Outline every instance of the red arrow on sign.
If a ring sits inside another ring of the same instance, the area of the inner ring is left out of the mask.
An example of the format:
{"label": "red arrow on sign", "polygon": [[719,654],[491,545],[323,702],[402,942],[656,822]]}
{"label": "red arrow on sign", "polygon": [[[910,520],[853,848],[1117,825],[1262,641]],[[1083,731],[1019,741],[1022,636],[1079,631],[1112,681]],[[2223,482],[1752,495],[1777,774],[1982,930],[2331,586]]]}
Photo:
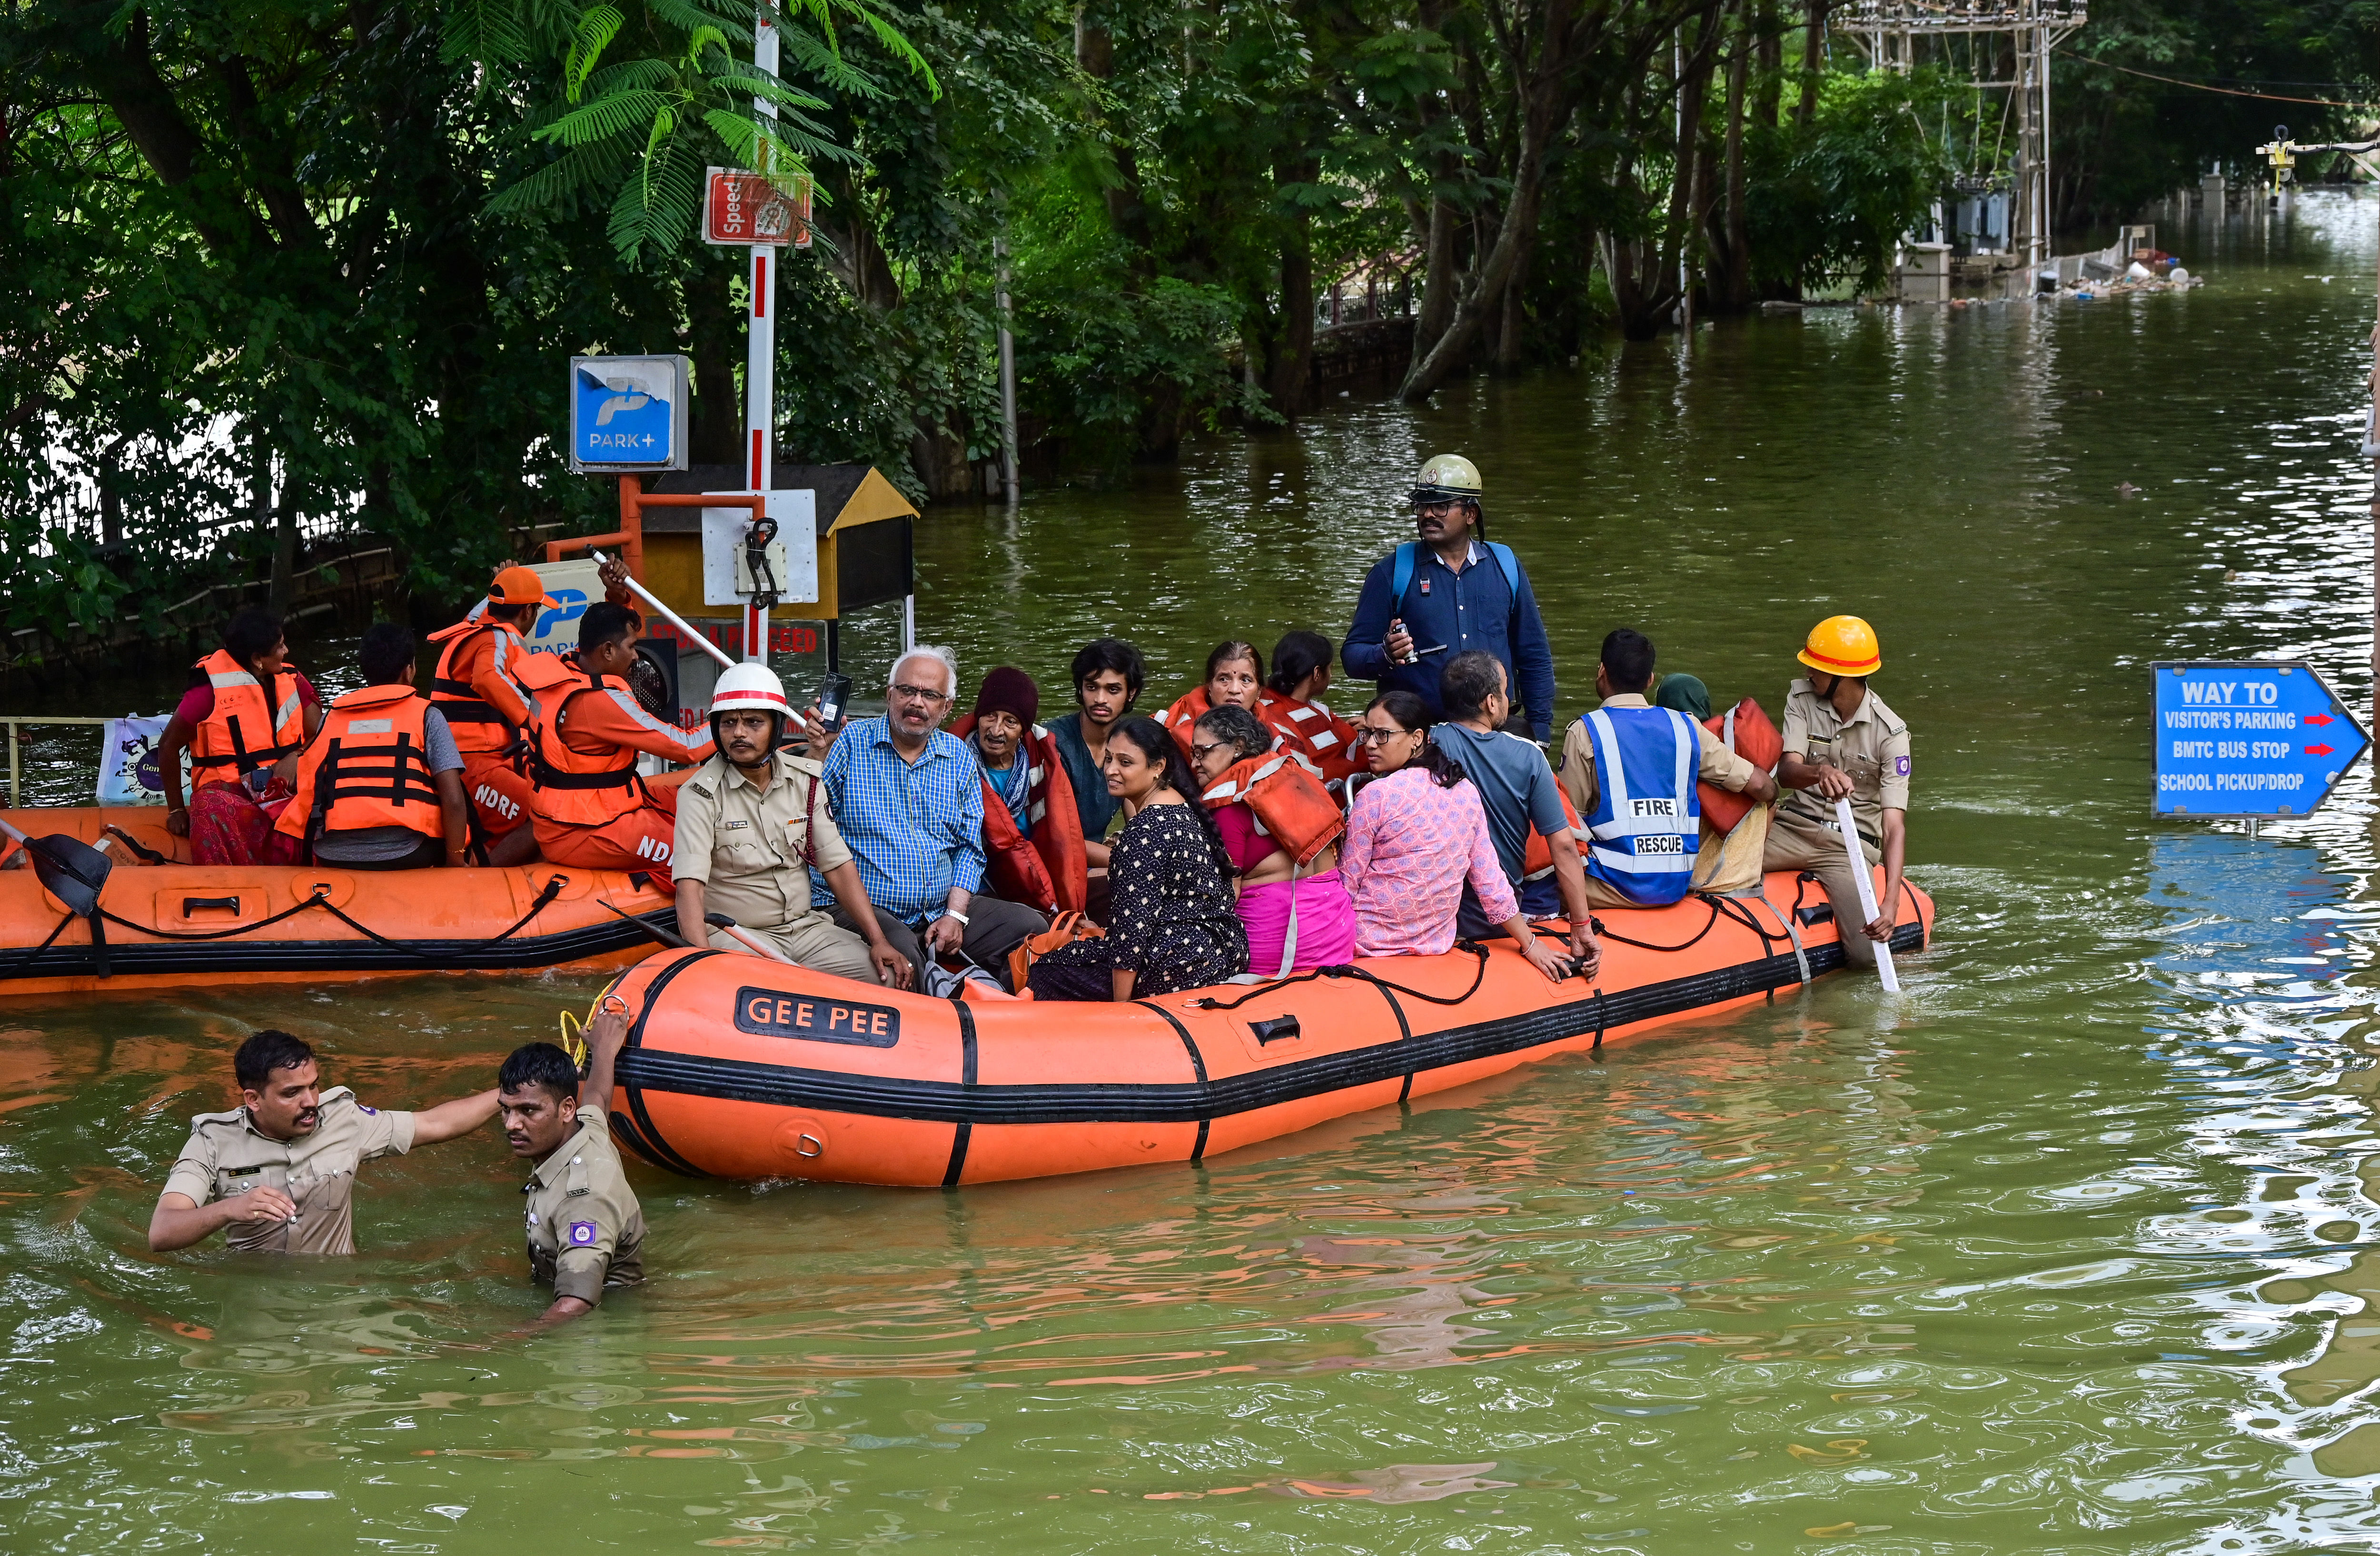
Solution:
{"label": "red arrow on sign", "polygon": [[2319,756],[2332,754],[2334,748],[2326,745],[2313,745],[2303,748],[2305,753]]}
{"label": "red arrow on sign", "polygon": [[2334,721],[2331,715],[2307,715],[2301,721],[2307,724],[2321,725],[2325,725]]}

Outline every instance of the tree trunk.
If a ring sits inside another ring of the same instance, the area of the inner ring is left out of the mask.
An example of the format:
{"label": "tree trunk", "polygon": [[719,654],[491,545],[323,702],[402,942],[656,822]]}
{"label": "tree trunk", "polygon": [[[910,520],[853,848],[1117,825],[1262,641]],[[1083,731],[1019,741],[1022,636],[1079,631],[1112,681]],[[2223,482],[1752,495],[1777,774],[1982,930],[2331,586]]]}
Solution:
{"label": "tree trunk", "polygon": [[1778,128],[1780,109],[1782,39],[1775,0],[1760,0],[1755,23],[1757,52],[1755,63],[1755,83],[1753,115],[1754,122],[1770,130]]}
{"label": "tree trunk", "polygon": [[1804,34],[1800,91],[1794,116],[1796,124],[1807,125],[1814,119],[1819,92],[1820,75],[1824,59],[1823,51],[1828,6],[1826,0],[1810,0]]}
{"label": "tree trunk", "polygon": [[[1474,286],[1456,305],[1445,331],[1424,351],[1417,330],[1414,361],[1399,394],[1407,401],[1424,400],[1466,358],[1490,319],[1498,317],[1507,291],[1536,237],[1541,205],[1546,156],[1555,129],[1565,121],[1579,91],[1563,61],[1549,56],[1517,105],[1520,132],[1512,188],[1486,255],[1477,263]],[[1435,302],[1439,282],[1434,274],[1430,283]]]}
{"label": "tree trunk", "polygon": [[1739,312],[1748,308],[1752,295],[1746,208],[1746,182],[1743,143],[1746,82],[1752,42],[1745,25],[1748,19],[1740,0],[1737,8],[1738,28],[1730,62],[1725,139],[1724,266],[1720,302],[1725,311]]}
{"label": "tree trunk", "polygon": [[1281,311],[1278,331],[1271,342],[1265,388],[1272,407],[1292,425],[1313,408],[1313,371],[1316,298],[1308,217],[1302,213],[1293,220],[1290,237],[1281,249],[1280,277]]}
{"label": "tree trunk", "polygon": [[1496,359],[1497,371],[1507,376],[1518,373],[1524,365],[1524,346],[1526,341],[1525,290],[1536,241],[1535,225],[1523,244],[1512,274],[1504,285],[1500,332]]}
{"label": "tree trunk", "polygon": [[1433,196],[1430,206],[1427,254],[1423,295],[1414,334],[1413,360],[1418,363],[1435,347],[1455,315],[1459,286],[1455,255],[1461,216],[1449,201],[1442,196]]}
{"label": "tree trunk", "polygon": [[[1112,230],[1132,249],[1135,274],[1148,266],[1147,214],[1135,154],[1127,136],[1111,132],[1104,138],[1117,175],[1115,183],[1104,190],[1104,201]],[[1076,12],[1075,47],[1077,67],[1090,79],[1105,81],[1113,79],[1115,71],[1113,37],[1106,26],[1091,21],[1086,12]]]}
{"label": "tree trunk", "polygon": [[285,614],[292,599],[299,526],[299,517],[295,492],[285,492],[277,511],[268,589],[268,608],[277,615]]}

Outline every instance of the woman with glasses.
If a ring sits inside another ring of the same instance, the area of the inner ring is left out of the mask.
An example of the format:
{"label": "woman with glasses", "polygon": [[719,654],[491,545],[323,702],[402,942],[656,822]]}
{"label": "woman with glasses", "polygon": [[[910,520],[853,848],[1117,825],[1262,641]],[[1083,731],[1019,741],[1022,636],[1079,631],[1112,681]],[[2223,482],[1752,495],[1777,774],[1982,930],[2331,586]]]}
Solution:
{"label": "woman with glasses", "polygon": [[1111,906],[1105,938],[1075,941],[1035,962],[1027,979],[1037,999],[1123,1002],[1219,984],[1247,969],[1247,940],[1233,906],[1229,879],[1232,867],[1214,821],[1197,802],[1198,784],[1166,731],[1152,719],[1133,716],[1119,723],[1108,739],[1103,769],[1109,792],[1120,801],[1128,821],[1111,845]]}
{"label": "woman with glasses", "polygon": [[1483,908],[1549,981],[1560,980],[1564,962],[1532,933],[1496,853],[1480,798],[1459,765],[1429,739],[1431,719],[1419,696],[1400,689],[1379,695],[1366,710],[1355,734],[1373,778],[1355,795],[1341,855],[1340,872],[1357,920],[1356,953],[1359,956],[1436,955],[1451,949],[1465,881],[1475,892]]}
{"label": "woman with glasses", "polygon": [[[1249,966],[1268,978],[1348,963],[1354,952],[1355,924],[1353,906],[1337,871],[1338,849],[1328,845],[1301,868],[1259,823],[1258,810],[1248,799],[1221,804],[1211,812],[1236,876],[1236,911],[1247,932]],[[1218,784],[1235,764],[1272,752],[1274,734],[1243,706],[1227,705],[1213,709],[1194,726],[1190,763],[1203,787]],[[1314,805],[1330,809],[1331,804],[1316,778],[1308,790]]]}

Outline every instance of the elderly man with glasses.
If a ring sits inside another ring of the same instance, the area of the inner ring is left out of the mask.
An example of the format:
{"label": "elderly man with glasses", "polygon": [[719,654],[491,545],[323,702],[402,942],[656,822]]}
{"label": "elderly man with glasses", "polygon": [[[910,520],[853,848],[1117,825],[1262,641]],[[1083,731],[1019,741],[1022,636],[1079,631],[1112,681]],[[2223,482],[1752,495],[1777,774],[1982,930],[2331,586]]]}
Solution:
{"label": "elderly man with glasses", "polygon": [[[825,743],[822,777],[832,814],[854,858],[885,938],[914,966],[923,968],[927,957],[959,954],[1006,979],[1005,960],[1014,946],[1049,927],[1038,912],[979,893],[985,871],[983,785],[976,758],[964,741],[939,727],[950,710],[958,680],[954,659],[947,648],[920,645],[899,657],[888,679],[888,712],[829,733],[811,723],[808,732],[813,757]],[[814,880],[814,903],[857,933],[821,879]]]}

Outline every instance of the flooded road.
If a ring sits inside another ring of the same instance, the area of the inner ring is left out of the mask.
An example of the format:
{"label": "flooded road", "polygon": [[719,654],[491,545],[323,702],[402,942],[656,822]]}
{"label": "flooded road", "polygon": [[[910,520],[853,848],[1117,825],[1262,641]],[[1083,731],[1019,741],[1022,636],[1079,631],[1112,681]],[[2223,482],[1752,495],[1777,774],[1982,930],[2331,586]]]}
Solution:
{"label": "flooded road", "polygon": [[1735,321],[1516,382],[1458,385],[1426,411],[1346,399],[1291,438],[1210,437],[1122,490],[1037,493],[1015,517],[938,510],[919,529],[920,636],[955,643],[966,683],[1002,660],[1034,670],[1054,713],[1072,648],[1100,630],[1142,642],[1170,699],[1216,638],[1343,629],[1366,563],[1406,532],[1395,502],[1427,453],[1463,451],[1486,472],[1491,533],[1526,559],[1555,637],[1564,720],[1585,705],[1601,634],[1633,625],[1716,694],[1779,706],[1800,634],[1836,610],[1875,622],[1887,661],[1877,687],[1914,730],[1912,872],[1940,902],[1941,935],[1895,1001],[1858,979],[1207,1162],[951,1194],[676,1181],[638,1166],[653,1281],[558,1334],[509,1337],[543,1305],[521,1276],[517,1173],[493,1133],[368,1165],[356,1199],[359,1258],[306,1265],[145,1251],[148,1212],[193,1112],[225,1106],[229,1048],[255,1025],[297,1030],[368,1103],[413,1108],[489,1083],[496,1059],[590,997],[590,982],[451,979],[71,1003],[10,1002],[0,1015],[0,1520],[9,1549],[488,1551],[563,1531],[592,1549],[1339,1551],[2273,1551],[2380,1545],[2380,1212],[2359,1173],[2374,1149],[2373,785],[2359,767],[2325,812],[2263,833],[2150,821],[2146,664],[2163,657],[2305,657],[2368,708],[2372,542],[2361,432],[2378,201],[2311,195],[2268,234],[2163,233],[2208,286],[2179,297]]}

